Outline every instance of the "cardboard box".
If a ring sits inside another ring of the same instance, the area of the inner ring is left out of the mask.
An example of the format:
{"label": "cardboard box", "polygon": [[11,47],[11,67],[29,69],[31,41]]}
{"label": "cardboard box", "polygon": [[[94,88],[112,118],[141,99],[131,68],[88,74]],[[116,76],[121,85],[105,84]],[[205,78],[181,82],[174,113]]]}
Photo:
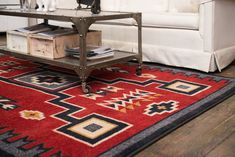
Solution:
{"label": "cardboard box", "polygon": [[9,50],[13,50],[19,52],[19,53],[23,53],[28,54],[29,52],[29,44],[28,46],[29,35],[35,33],[46,31],[48,31],[54,28],[55,28],[55,26],[51,26],[44,24],[38,24],[33,26],[22,28],[16,29],[18,30],[7,31],[7,47]]}
{"label": "cardboard box", "polygon": [[[45,58],[49,58],[52,59],[65,57],[66,55],[65,49],[71,48],[80,46],[79,45],[79,37],[78,33],[73,31],[72,29],[70,30],[65,29],[64,34],[62,30],[61,29],[61,33],[57,33],[56,31],[50,32],[44,32],[35,34],[31,34],[29,37],[29,50],[31,55]],[[87,45],[101,46],[101,31],[90,31],[87,33],[87,37],[86,39]]]}
{"label": "cardboard box", "polygon": [[19,52],[19,53],[23,53],[27,54],[28,52],[28,35],[26,33],[20,32],[14,30],[12,31],[7,31],[7,47],[9,50],[13,50]]}

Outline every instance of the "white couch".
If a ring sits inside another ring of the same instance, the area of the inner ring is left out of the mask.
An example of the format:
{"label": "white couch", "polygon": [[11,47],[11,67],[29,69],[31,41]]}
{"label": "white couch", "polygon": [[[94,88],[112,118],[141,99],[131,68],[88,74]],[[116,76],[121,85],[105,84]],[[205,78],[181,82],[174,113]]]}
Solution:
{"label": "white couch", "polygon": [[[101,0],[101,5],[102,11],[125,11],[142,12],[143,32],[143,57],[144,61],[155,62],[174,66],[190,68],[208,72],[210,71],[221,70],[231,63],[235,58],[235,0]],[[134,20],[119,20],[119,26],[113,25],[112,21],[106,24],[98,24],[91,27],[93,28],[102,30],[103,42],[105,44],[117,48],[137,52],[137,36],[132,34],[136,34],[136,25]],[[76,4],[75,0],[66,1],[58,0],[58,7],[63,8],[75,8]],[[132,26],[124,26],[123,23]]]}

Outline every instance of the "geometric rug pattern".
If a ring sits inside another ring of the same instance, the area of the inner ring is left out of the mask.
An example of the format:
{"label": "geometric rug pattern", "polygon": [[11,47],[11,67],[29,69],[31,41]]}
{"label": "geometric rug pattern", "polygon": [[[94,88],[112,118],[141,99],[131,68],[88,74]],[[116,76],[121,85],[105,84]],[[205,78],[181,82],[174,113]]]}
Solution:
{"label": "geometric rug pattern", "polygon": [[103,156],[123,156],[132,155],[150,143],[168,133],[199,114],[207,110],[233,94],[235,90],[235,79],[220,77],[205,74],[153,65],[143,65],[143,73],[140,77],[135,74],[136,64],[134,63],[119,64],[114,66],[93,71],[88,80],[89,85],[92,87],[92,92],[86,95],[82,92],[78,76],[72,71],[46,65],[3,55],[0,60],[0,154],[7,156],[76,156],[82,157]]}

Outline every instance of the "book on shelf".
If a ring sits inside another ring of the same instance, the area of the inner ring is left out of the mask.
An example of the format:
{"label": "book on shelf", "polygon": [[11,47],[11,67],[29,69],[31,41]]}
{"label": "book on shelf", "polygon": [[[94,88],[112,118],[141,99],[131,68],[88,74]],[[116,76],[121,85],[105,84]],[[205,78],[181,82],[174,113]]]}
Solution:
{"label": "book on shelf", "polygon": [[[114,56],[114,51],[110,47],[104,46],[99,47],[97,46],[88,46],[87,49],[87,59],[90,60],[105,58]],[[67,55],[72,56],[78,58],[80,58],[80,49],[79,47],[75,47],[75,48],[66,49]]]}
{"label": "book on shelf", "polygon": [[[112,51],[102,54],[90,56],[87,56],[88,61],[89,60],[93,60],[106,58],[114,56],[114,53],[115,52]],[[73,57],[80,58],[80,55],[76,54],[72,55]]]}

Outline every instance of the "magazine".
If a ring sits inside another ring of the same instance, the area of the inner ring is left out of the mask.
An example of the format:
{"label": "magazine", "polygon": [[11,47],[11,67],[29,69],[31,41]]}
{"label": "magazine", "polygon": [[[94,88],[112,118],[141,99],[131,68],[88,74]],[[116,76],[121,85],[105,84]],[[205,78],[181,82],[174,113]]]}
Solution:
{"label": "magazine", "polygon": [[58,26],[49,25],[44,23],[42,23],[40,24],[27,27],[21,28],[16,29],[16,31],[27,33],[37,33],[39,32],[48,31],[58,28]]}
{"label": "magazine", "polygon": [[[90,60],[98,59],[114,56],[114,50],[106,46],[96,47],[98,46],[91,46],[87,47],[87,59]],[[74,56],[72,57],[80,58],[80,48],[78,47],[73,48],[67,49],[65,50],[69,56]]]}
{"label": "magazine", "polygon": [[73,34],[77,32],[70,28],[63,28],[59,27],[58,29],[50,30],[51,31],[46,31],[38,33],[37,34],[50,37],[55,37],[59,36]]}
{"label": "magazine", "polygon": [[114,51],[112,50],[108,50],[110,51],[106,51],[105,53],[93,56],[86,58],[89,60],[103,59],[104,58],[113,57],[114,55]]}

